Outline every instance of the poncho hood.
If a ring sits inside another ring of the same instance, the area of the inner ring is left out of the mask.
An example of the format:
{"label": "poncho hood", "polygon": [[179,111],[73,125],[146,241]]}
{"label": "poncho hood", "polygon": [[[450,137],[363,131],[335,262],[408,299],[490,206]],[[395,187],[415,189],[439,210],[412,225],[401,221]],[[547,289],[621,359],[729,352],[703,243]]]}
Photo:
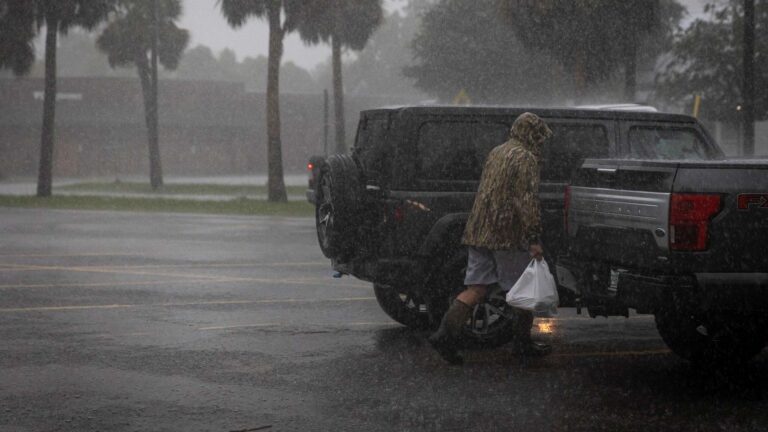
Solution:
{"label": "poncho hood", "polygon": [[553,132],[539,116],[529,112],[527,112],[520,115],[513,124],[510,130],[510,138],[527,150],[538,156],[543,143],[552,136]]}

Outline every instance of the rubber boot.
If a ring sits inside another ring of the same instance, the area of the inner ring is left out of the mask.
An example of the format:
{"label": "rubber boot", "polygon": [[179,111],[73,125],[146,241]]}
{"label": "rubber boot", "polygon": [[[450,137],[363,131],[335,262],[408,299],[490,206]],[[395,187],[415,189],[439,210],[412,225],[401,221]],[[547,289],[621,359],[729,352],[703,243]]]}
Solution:
{"label": "rubber boot", "polygon": [[444,315],[437,331],[430,336],[428,340],[434,349],[450,364],[459,365],[463,364],[463,359],[458,351],[460,346],[462,330],[473,308],[457,299],[456,299]]}
{"label": "rubber boot", "polygon": [[552,349],[550,345],[533,341],[531,338],[531,331],[534,319],[533,314],[529,311],[516,309],[517,329],[518,333],[516,343],[516,351],[522,355],[532,357],[540,357],[545,356],[551,353]]}

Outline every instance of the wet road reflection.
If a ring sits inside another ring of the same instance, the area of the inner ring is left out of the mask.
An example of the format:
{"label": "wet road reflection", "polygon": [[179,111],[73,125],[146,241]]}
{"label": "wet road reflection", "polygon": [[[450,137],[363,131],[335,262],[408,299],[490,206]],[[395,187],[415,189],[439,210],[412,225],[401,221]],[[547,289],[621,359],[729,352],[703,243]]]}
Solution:
{"label": "wet road reflection", "polygon": [[[0,430],[63,430],[238,430],[253,425],[273,425],[272,430],[460,431],[525,430],[613,431],[682,430],[764,430],[767,414],[768,357],[764,354],[740,368],[698,369],[672,355],[659,338],[652,316],[592,319],[563,308],[558,317],[534,321],[533,337],[553,345],[555,351],[545,359],[519,356],[512,347],[467,351],[465,367],[447,366],[425,341],[429,332],[409,330],[391,321],[378,307],[369,285],[350,279],[333,279],[315,244],[312,220],[134,215],[86,212],[51,212],[0,210],[0,374]],[[95,241],[85,228],[94,223],[110,234]],[[141,240],[134,238],[138,226],[145,227]],[[260,229],[242,231],[247,223]]]}

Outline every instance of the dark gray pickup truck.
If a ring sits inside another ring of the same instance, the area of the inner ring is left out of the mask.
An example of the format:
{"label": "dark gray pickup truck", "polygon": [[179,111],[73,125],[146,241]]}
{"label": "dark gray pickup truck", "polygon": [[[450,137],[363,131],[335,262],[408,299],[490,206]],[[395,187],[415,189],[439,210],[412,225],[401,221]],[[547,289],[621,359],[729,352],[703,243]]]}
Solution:
{"label": "dark gray pickup truck", "polygon": [[558,281],[579,294],[581,303],[588,308],[591,316],[628,315],[628,308],[654,314],[660,335],[673,352],[690,361],[702,363],[745,361],[760,352],[768,339],[768,212],[768,161],[746,160],[720,160],[695,133],[672,129],[663,132],[638,129],[626,132],[637,135],[627,141],[635,146],[629,153],[638,159],[585,160],[566,192],[566,229],[569,241],[568,253],[558,259]]}

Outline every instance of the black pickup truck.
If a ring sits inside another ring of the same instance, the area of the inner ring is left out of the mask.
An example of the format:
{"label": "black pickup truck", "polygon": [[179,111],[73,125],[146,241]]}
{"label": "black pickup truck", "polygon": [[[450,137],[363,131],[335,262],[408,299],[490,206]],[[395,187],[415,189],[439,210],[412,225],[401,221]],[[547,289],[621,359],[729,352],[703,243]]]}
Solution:
{"label": "black pickup truck", "polygon": [[637,148],[630,150],[631,159],[587,160],[578,171],[566,193],[566,228],[569,240],[568,254],[559,258],[557,271],[560,284],[576,291],[592,316],[627,315],[629,308],[654,315],[660,335],[673,352],[690,361],[702,363],[745,361],[760,352],[768,339],[768,213],[768,161],[746,160],[721,160],[691,133],[672,128],[662,132],[637,129],[627,131]]}

